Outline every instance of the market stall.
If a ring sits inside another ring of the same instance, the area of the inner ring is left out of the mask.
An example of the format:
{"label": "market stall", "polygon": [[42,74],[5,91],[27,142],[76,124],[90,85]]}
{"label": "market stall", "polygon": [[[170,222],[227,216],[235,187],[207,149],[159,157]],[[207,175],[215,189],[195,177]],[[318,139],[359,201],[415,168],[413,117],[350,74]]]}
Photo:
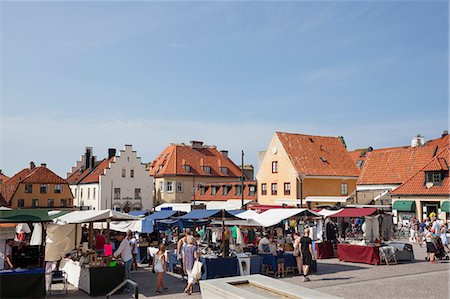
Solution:
{"label": "market stall", "polygon": [[345,244],[341,243],[337,245],[338,247],[338,257],[340,261],[353,262],[363,263],[376,265],[380,264],[380,257],[379,250],[380,246],[374,245],[361,245]]}

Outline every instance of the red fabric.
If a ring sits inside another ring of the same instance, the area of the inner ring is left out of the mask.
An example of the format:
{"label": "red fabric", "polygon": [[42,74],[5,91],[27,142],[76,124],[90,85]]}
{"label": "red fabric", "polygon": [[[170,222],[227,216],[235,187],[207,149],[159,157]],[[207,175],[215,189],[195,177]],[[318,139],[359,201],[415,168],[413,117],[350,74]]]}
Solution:
{"label": "red fabric", "polygon": [[331,242],[323,242],[319,243],[315,243],[315,247],[317,259],[323,259],[330,258],[334,258],[334,254],[333,245]]}
{"label": "red fabric", "polygon": [[343,210],[335,214],[330,216],[331,217],[361,217],[368,216],[374,214],[377,210],[377,208],[344,208]]}
{"label": "red fabric", "polygon": [[104,235],[103,234],[99,234],[94,238],[96,238],[95,249],[98,250],[103,250],[104,248],[105,242],[106,244],[106,239]]}
{"label": "red fabric", "polygon": [[380,263],[379,251],[379,247],[375,246],[364,246],[345,244],[338,244],[338,257],[340,261],[357,262],[376,265]]}

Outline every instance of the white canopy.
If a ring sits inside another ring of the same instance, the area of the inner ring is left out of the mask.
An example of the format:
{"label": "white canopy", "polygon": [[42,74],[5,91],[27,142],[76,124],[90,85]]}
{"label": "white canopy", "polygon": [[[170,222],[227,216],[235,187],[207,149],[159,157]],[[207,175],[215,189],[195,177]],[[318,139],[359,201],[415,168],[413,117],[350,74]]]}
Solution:
{"label": "white canopy", "polygon": [[252,210],[247,210],[243,212],[236,215],[236,217],[243,219],[256,219],[259,215],[260,214]]}
{"label": "white canopy", "polygon": [[347,196],[309,196],[305,198],[306,202],[326,202],[341,203],[345,203],[346,201],[349,197]]}
{"label": "white canopy", "polygon": [[269,227],[277,224],[286,219],[305,213],[311,214],[318,217],[321,217],[321,215],[308,209],[302,208],[300,209],[271,209],[258,215],[254,220],[255,220],[265,227]]}
{"label": "white canopy", "polygon": [[[251,219],[243,219],[239,220],[226,220],[224,221],[225,225],[230,226],[234,226],[234,225],[238,226],[251,227],[259,227],[263,226],[263,225],[256,221]],[[214,220],[213,219],[212,224],[219,225],[221,225],[223,221],[219,220]]]}
{"label": "white canopy", "polygon": [[[228,200],[226,201],[207,201],[206,204],[206,209],[210,210],[217,209],[234,210],[241,209],[242,205],[242,201],[240,200]],[[252,200],[244,200],[244,205],[248,204]]]}
{"label": "white canopy", "polygon": [[334,210],[323,209],[317,213],[325,217],[329,217],[342,211],[344,209]]}
{"label": "white canopy", "polygon": [[96,210],[76,211],[69,213],[59,217],[55,218],[55,222],[59,222],[65,224],[73,223],[71,224],[79,223],[98,222],[105,221],[109,219],[114,221],[127,220],[139,220],[139,218],[128,214],[123,213],[108,209],[109,210]]}
{"label": "white canopy", "polygon": [[137,232],[141,233],[142,231],[142,221],[123,221],[119,222],[111,222],[110,225],[110,229],[114,230],[115,231],[126,232],[129,230],[131,230],[133,232]]}

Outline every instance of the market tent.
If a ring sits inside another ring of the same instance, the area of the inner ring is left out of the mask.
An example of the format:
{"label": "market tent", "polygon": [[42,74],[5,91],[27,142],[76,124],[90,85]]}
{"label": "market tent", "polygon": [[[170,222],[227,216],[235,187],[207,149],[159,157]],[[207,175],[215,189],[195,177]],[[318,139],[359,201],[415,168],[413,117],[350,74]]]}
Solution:
{"label": "market tent", "polygon": [[198,220],[203,219],[218,218],[222,218],[222,217],[226,218],[237,219],[237,217],[227,211],[216,209],[218,210],[193,210],[190,212],[182,216],[178,217],[178,219],[187,219]]}
{"label": "market tent", "polygon": [[323,209],[318,212],[318,214],[319,214],[325,217],[331,217],[336,214],[342,211],[344,209],[334,210]]}
{"label": "market tent", "polygon": [[303,208],[301,209],[272,209],[262,213],[257,216],[254,220],[255,220],[265,227],[269,227],[277,224],[286,219],[293,217],[305,216],[310,217],[322,217],[321,215],[315,212],[308,209]]}
{"label": "market tent", "polygon": [[109,219],[113,221],[128,220],[139,220],[139,218],[134,216],[112,210],[108,209],[109,210],[96,210],[78,211],[74,211],[65,215],[55,218],[55,221],[66,223],[80,223],[97,222],[101,222]]}
{"label": "market tent", "polygon": [[152,233],[154,230],[154,221],[167,219],[178,213],[178,211],[168,210],[162,210],[154,213],[145,217],[145,219],[142,223],[142,232],[147,233]]}
{"label": "market tent", "polygon": [[131,211],[127,214],[134,216],[144,216],[149,213],[147,210],[141,210],[139,211]]}
{"label": "market tent", "polygon": [[[126,231],[130,230],[133,232],[143,233],[143,225],[144,221],[142,220],[140,221],[129,221],[111,222],[110,225],[110,229],[115,231],[122,232],[128,232]],[[94,226],[94,228],[103,228],[103,225],[99,226]]]}
{"label": "market tent", "polygon": [[11,210],[13,209],[4,206],[0,206],[0,211],[7,210]]}
{"label": "market tent", "polygon": [[444,201],[441,206],[441,210],[442,212],[446,212],[449,213],[450,211],[450,201]]}
{"label": "market tent", "polygon": [[246,210],[248,211],[243,211],[243,212],[236,215],[238,218],[245,219],[251,219],[253,220],[260,215],[258,213],[252,210]]}
{"label": "market tent", "polygon": [[[72,250],[74,244],[80,244],[81,238],[81,229],[76,228],[77,224],[57,225],[59,224],[48,224],[46,228],[47,233],[46,238],[45,261],[58,261],[62,258],[64,254]],[[77,240],[75,242],[75,234],[77,234],[76,238]]]}
{"label": "market tent", "polygon": [[189,203],[164,203],[160,205],[156,207],[155,206],[155,211],[168,210],[180,211],[185,212],[190,212],[192,209],[192,205]]}
{"label": "market tent", "polygon": [[414,212],[416,207],[415,205],[415,201],[409,200],[398,200],[393,203],[392,210],[395,210],[403,212]]}
{"label": "market tent", "polygon": [[354,218],[358,217],[362,217],[371,215],[377,212],[377,208],[345,208],[340,211],[340,212],[333,215],[330,217],[354,217]]}
{"label": "market tent", "polygon": [[[210,201],[206,202],[206,209],[210,210],[217,209],[234,210],[243,208],[242,207],[242,201],[240,200],[228,200],[226,201]],[[245,205],[251,202],[253,200],[244,200],[244,205]]]}
{"label": "market tent", "polygon": [[46,210],[26,209],[22,210],[0,210],[0,223],[11,223],[32,222],[48,222],[52,220]]}
{"label": "market tent", "polygon": [[309,196],[305,198],[306,202],[318,202],[337,203],[346,203],[346,202],[349,197],[347,196]]}
{"label": "market tent", "polygon": [[[240,219],[238,220],[225,220],[224,223],[227,226],[234,226],[253,227],[262,227],[262,224],[252,219]],[[222,221],[218,219],[218,220],[211,221],[213,225],[222,225]]]}

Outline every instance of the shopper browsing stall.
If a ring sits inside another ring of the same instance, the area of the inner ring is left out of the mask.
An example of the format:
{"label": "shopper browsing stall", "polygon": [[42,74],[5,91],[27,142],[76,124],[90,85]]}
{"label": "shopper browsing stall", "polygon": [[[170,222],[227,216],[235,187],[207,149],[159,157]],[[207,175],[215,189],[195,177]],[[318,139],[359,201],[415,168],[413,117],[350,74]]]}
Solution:
{"label": "shopper browsing stall", "polygon": [[309,228],[305,228],[304,231],[304,235],[300,240],[300,244],[302,256],[303,268],[304,277],[303,281],[310,281],[309,277],[308,276],[310,268],[311,265],[314,258],[314,253],[312,247],[312,240],[309,236],[310,232]]}
{"label": "shopper browsing stall", "polygon": [[[116,240],[121,243],[120,244],[118,248],[113,254],[116,258],[120,256],[124,263],[125,269],[125,277],[126,279],[130,279],[130,274],[131,266],[133,259],[133,258],[130,245],[128,240],[125,235],[125,233],[121,233],[116,234]],[[125,290],[126,292],[130,292],[130,287],[128,283],[125,286]]]}

